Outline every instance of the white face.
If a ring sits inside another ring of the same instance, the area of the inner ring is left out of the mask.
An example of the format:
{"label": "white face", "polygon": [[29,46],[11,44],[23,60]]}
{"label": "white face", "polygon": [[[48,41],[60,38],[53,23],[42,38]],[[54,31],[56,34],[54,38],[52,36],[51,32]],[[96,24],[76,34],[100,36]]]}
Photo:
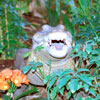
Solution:
{"label": "white face", "polygon": [[[39,33],[41,34],[38,33],[33,36],[33,40],[34,46],[33,44],[33,49],[37,47],[38,46],[43,45],[45,48],[42,50],[47,53],[48,52],[50,56],[57,58],[61,58],[67,56],[67,53],[68,55],[70,50],[71,52],[71,48],[72,46],[71,45],[72,41],[72,37],[70,33],[65,31],[64,31],[62,26],[58,27],[57,26],[56,31],[54,30],[55,31],[45,34]],[[50,30],[53,28],[49,26],[47,27],[45,27],[47,28],[43,27],[44,28],[46,29],[43,30]],[[46,33],[46,31],[44,32]]]}
{"label": "white face", "polygon": [[66,56],[68,52],[69,48],[71,48],[71,46],[70,39],[67,38],[69,38],[66,33],[62,32],[55,32],[50,34],[49,33],[48,38],[49,39],[48,44],[49,44],[48,49],[47,49],[50,55],[57,58],[61,58]]}

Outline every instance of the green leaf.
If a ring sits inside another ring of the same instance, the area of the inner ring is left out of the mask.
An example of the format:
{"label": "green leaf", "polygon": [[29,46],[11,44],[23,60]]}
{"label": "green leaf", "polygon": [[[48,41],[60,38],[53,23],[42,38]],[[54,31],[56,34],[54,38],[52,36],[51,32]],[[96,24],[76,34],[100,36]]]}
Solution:
{"label": "green leaf", "polygon": [[90,70],[85,68],[82,68],[78,69],[79,70],[75,73],[86,72],[90,72]]}
{"label": "green leaf", "polygon": [[80,82],[78,84],[78,89],[77,90],[81,89],[82,87],[83,89],[83,84],[84,83]]}
{"label": "green leaf", "polygon": [[90,54],[92,51],[92,45],[86,45],[86,49],[85,49],[88,54]]}
{"label": "green leaf", "polygon": [[90,93],[94,96],[96,96],[96,93],[94,89],[90,88],[89,90],[89,94]]}
{"label": "green leaf", "polygon": [[41,46],[37,46],[34,50],[35,54],[37,51],[42,51],[40,50],[44,49],[43,45],[39,45]]}
{"label": "green leaf", "polygon": [[77,97],[77,99],[75,100],[82,100],[82,97]]}
{"label": "green leaf", "polygon": [[78,88],[78,79],[71,79],[71,81],[69,83],[69,87],[71,92],[74,93],[75,93]]}
{"label": "green leaf", "polygon": [[11,98],[7,95],[4,94],[2,98],[4,99],[2,100],[11,100]]}
{"label": "green leaf", "polygon": [[11,93],[15,92],[16,88],[17,88],[15,84],[10,81],[8,81],[9,87],[8,92]]}
{"label": "green leaf", "polygon": [[85,11],[85,9],[89,7],[89,0],[83,0],[85,1],[82,0],[78,0],[79,4],[83,11]]}
{"label": "green leaf", "polygon": [[89,78],[86,74],[82,74],[77,76],[79,77],[79,78],[86,83],[92,86],[93,86],[92,83],[92,81],[90,77]]}
{"label": "green leaf", "polygon": [[80,48],[80,44],[76,44],[74,49],[75,49],[76,52],[78,52]]}
{"label": "green leaf", "polygon": [[30,65],[28,65],[21,68],[21,69],[25,75],[32,67],[31,65]]}
{"label": "green leaf", "polygon": [[62,87],[59,91],[62,96],[64,95],[64,87]]}
{"label": "green leaf", "polygon": [[34,72],[37,68],[38,67],[43,66],[43,63],[39,62],[36,62],[36,64],[35,62],[33,66],[32,64],[32,71]]}
{"label": "green leaf", "polygon": [[99,93],[96,97],[97,100],[100,100],[100,95]]}
{"label": "green leaf", "polygon": [[31,65],[35,65],[33,64],[36,62],[32,61],[27,64]]}
{"label": "green leaf", "polygon": [[24,54],[24,58],[28,58],[26,57],[30,56],[31,52],[27,52]]}
{"label": "green leaf", "polygon": [[18,100],[20,98],[29,94],[37,92],[38,90],[39,89],[35,88],[24,92],[18,96],[13,99],[14,100]]}
{"label": "green leaf", "polygon": [[95,100],[92,98],[86,98],[86,100]]}
{"label": "green leaf", "polygon": [[2,49],[0,49],[0,53],[2,53]]}
{"label": "green leaf", "polygon": [[73,24],[71,23],[68,17],[69,16],[67,16],[63,13],[62,12],[63,20],[64,24],[66,28],[72,35],[74,38],[76,36]]}
{"label": "green leaf", "polygon": [[60,88],[64,87],[71,78],[71,75],[66,75],[66,76],[62,78],[59,80],[59,84],[58,87]]}
{"label": "green leaf", "polygon": [[71,92],[70,90],[67,94],[66,98],[69,100],[71,96]]}
{"label": "green leaf", "polygon": [[71,69],[65,69],[67,70],[63,70],[65,71],[61,73],[59,78],[61,78],[68,74],[73,74],[75,72]]}
{"label": "green leaf", "polygon": [[96,88],[100,86],[100,83],[99,83],[95,85],[95,89]]}
{"label": "green leaf", "polygon": [[47,83],[50,79],[50,75],[47,75],[44,79],[44,84],[48,84]]}
{"label": "green leaf", "polygon": [[40,67],[38,66],[43,66],[43,63],[39,62],[35,62],[37,63],[34,63],[34,66]]}
{"label": "green leaf", "polygon": [[69,86],[70,85],[66,84],[66,89],[69,90],[70,90]]}
{"label": "green leaf", "polygon": [[99,51],[97,50],[92,50],[92,55],[98,55],[99,53]]}
{"label": "green leaf", "polygon": [[52,89],[54,90],[51,90],[51,99],[54,99],[57,95],[58,87],[57,86]]}
{"label": "green leaf", "polygon": [[38,66],[33,65],[32,68],[33,73],[35,70],[36,72],[37,67]]}
{"label": "green leaf", "polygon": [[89,89],[89,85],[84,83],[84,87],[83,85],[85,91],[87,92]]}
{"label": "green leaf", "polygon": [[48,85],[50,89],[53,85],[54,85],[57,79],[57,77],[54,77],[54,78],[50,80]]}

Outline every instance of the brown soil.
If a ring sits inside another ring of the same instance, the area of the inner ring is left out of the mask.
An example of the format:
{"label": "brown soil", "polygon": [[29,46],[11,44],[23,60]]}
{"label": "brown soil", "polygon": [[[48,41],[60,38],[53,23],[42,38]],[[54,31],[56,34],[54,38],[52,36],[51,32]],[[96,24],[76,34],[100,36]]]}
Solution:
{"label": "brown soil", "polygon": [[13,68],[14,66],[14,61],[12,60],[0,60],[0,71],[6,68]]}

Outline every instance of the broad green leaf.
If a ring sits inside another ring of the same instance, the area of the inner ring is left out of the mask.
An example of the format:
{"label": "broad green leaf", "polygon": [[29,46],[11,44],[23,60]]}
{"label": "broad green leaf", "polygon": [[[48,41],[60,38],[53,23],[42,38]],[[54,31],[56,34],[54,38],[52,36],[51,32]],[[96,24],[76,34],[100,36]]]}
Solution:
{"label": "broad green leaf", "polygon": [[21,69],[25,75],[32,67],[31,65],[30,65],[28,65],[21,68]]}
{"label": "broad green leaf", "polygon": [[84,72],[90,72],[90,70],[85,68],[81,68],[79,69],[78,69],[77,73]]}
{"label": "broad green leaf", "polygon": [[35,62],[32,66],[33,70],[35,66],[36,68],[44,65],[42,64],[44,63],[39,62]]}
{"label": "broad green leaf", "polygon": [[65,69],[67,70],[63,70],[65,71],[61,73],[59,78],[61,78],[65,76],[66,75],[71,73],[71,74],[75,72],[71,69]]}
{"label": "broad green leaf", "polygon": [[11,100],[11,98],[7,95],[4,94],[2,98],[4,100]]}
{"label": "broad green leaf", "polygon": [[63,20],[64,24],[66,28],[72,35],[74,38],[76,36],[73,24],[71,23],[67,15],[63,13],[62,12]]}
{"label": "broad green leaf", "polygon": [[42,51],[40,50],[44,49],[43,45],[39,45],[41,46],[37,46],[34,50],[35,54],[37,51]]}
{"label": "broad green leaf", "polygon": [[38,66],[43,66],[43,63],[39,62],[35,62],[37,63],[34,63],[34,66],[40,67]]}
{"label": "broad green leaf", "polygon": [[99,66],[100,68],[100,60],[95,62],[98,68]]}
{"label": "broad green leaf", "polygon": [[43,63],[39,62],[35,62],[32,66],[32,71],[34,71],[38,68],[37,67],[43,66]]}
{"label": "broad green leaf", "polygon": [[32,70],[33,72],[36,71],[37,67],[38,66],[33,65],[35,66],[32,66]]}
{"label": "broad green leaf", "polygon": [[95,85],[95,88],[100,87],[100,83],[99,83]]}
{"label": "broad green leaf", "polygon": [[83,85],[85,91],[87,92],[89,89],[89,85],[84,83],[84,87]]}
{"label": "broad green leaf", "polygon": [[69,87],[71,92],[74,93],[75,93],[78,88],[78,79],[71,79],[71,81],[69,83]]}
{"label": "broad green leaf", "polygon": [[94,96],[96,96],[96,93],[94,89],[90,88],[89,90],[89,94],[90,93]]}
{"label": "broad green leaf", "polygon": [[80,47],[80,44],[76,44],[74,49],[75,49],[76,52],[78,52]]}
{"label": "broad green leaf", "polygon": [[96,100],[92,98],[91,98],[87,98],[84,100]]}
{"label": "broad green leaf", "polygon": [[62,96],[64,95],[64,87],[62,87],[59,91]]}
{"label": "broad green leaf", "polygon": [[47,83],[50,79],[50,75],[47,75],[44,79],[44,84],[48,84]]}
{"label": "broad green leaf", "polygon": [[2,49],[0,49],[0,53],[2,53]]}
{"label": "broad green leaf", "polygon": [[57,86],[52,89],[54,90],[51,90],[51,99],[54,100],[54,99],[57,95],[58,87]]}
{"label": "broad green leaf", "polygon": [[97,100],[100,100],[100,95],[99,93],[96,97]]}
{"label": "broad green leaf", "polygon": [[70,90],[69,86],[70,85],[66,84],[66,89],[69,90]]}
{"label": "broad green leaf", "polygon": [[61,88],[65,86],[67,82],[71,79],[71,75],[67,75],[59,80],[59,84],[58,87]]}
{"label": "broad green leaf", "polygon": [[69,100],[71,96],[71,92],[70,90],[67,94],[66,99],[68,99]]}
{"label": "broad green leaf", "polygon": [[88,56],[89,55],[85,52],[84,51],[82,55],[83,59],[83,60],[87,60]]}
{"label": "broad green leaf", "polygon": [[81,89],[82,87],[83,89],[83,84],[84,83],[80,82],[78,84],[78,89],[77,90]]}
{"label": "broad green leaf", "polygon": [[57,77],[54,77],[54,78],[50,80],[48,85],[50,89],[53,85],[54,85],[57,79]]}
{"label": "broad green leaf", "polygon": [[85,49],[88,54],[90,54],[92,51],[92,45],[86,45],[86,49]]}
{"label": "broad green leaf", "polygon": [[24,54],[24,58],[28,58],[26,57],[30,56],[31,52],[27,52]]}
{"label": "broad green leaf", "polygon": [[92,86],[93,86],[92,83],[92,81],[90,77],[89,77],[85,74],[80,74],[82,75],[77,75],[82,81]]}
{"label": "broad green leaf", "polygon": [[92,55],[98,55],[100,52],[97,50],[92,50]]}
{"label": "broad green leaf", "polygon": [[33,64],[36,62],[32,61],[27,64],[31,65],[35,65]]}
{"label": "broad green leaf", "polygon": [[75,100],[82,100],[82,97],[77,97],[77,99]]}

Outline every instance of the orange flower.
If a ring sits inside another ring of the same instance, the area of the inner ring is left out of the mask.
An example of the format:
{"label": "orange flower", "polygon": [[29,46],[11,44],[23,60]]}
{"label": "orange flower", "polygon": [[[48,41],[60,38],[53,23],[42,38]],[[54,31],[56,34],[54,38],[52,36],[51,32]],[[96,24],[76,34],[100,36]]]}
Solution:
{"label": "orange flower", "polygon": [[4,78],[0,76],[0,82],[1,84],[4,80],[5,82],[5,78]]}
{"label": "orange flower", "polygon": [[27,84],[29,84],[29,80],[27,80],[27,75],[22,74],[22,83]]}
{"label": "orange flower", "polygon": [[23,74],[22,74],[20,70],[13,70],[13,76],[11,77],[11,81],[18,87],[22,86],[21,85],[21,83],[28,84],[29,80],[27,80],[27,76]]}
{"label": "orange flower", "polygon": [[21,70],[15,69],[17,70],[13,70],[13,76],[17,76],[21,75]]}
{"label": "orange flower", "polygon": [[8,90],[9,89],[9,85],[8,82],[4,81],[0,82],[0,90]]}
{"label": "orange flower", "polygon": [[29,80],[27,80],[27,76],[21,73],[21,70],[15,69],[17,70],[13,70],[6,68],[8,69],[4,69],[4,70],[0,72],[0,89],[5,90],[9,88],[8,83],[7,84],[6,80],[10,80],[11,81],[18,87],[20,87],[22,83],[27,84],[29,83]]}
{"label": "orange flower", "polygon": [[18,87],[20,87],[22,82],[21,71],[17,69],[15,70],[13,70],[13,75],[11,79],[12,82]]}
{"label": "orange flower", "polygon": [[18,87],[20,87],[22,82],[22,78],[19,74],[19,76],[13,76],[11,79],[12,82]]}
{"label": "orange flower", "polygon": [[0,74],[1,76],[9,80],[11,78],[12,74],[12,70],[7,68],[3,70],[2,70]]}

